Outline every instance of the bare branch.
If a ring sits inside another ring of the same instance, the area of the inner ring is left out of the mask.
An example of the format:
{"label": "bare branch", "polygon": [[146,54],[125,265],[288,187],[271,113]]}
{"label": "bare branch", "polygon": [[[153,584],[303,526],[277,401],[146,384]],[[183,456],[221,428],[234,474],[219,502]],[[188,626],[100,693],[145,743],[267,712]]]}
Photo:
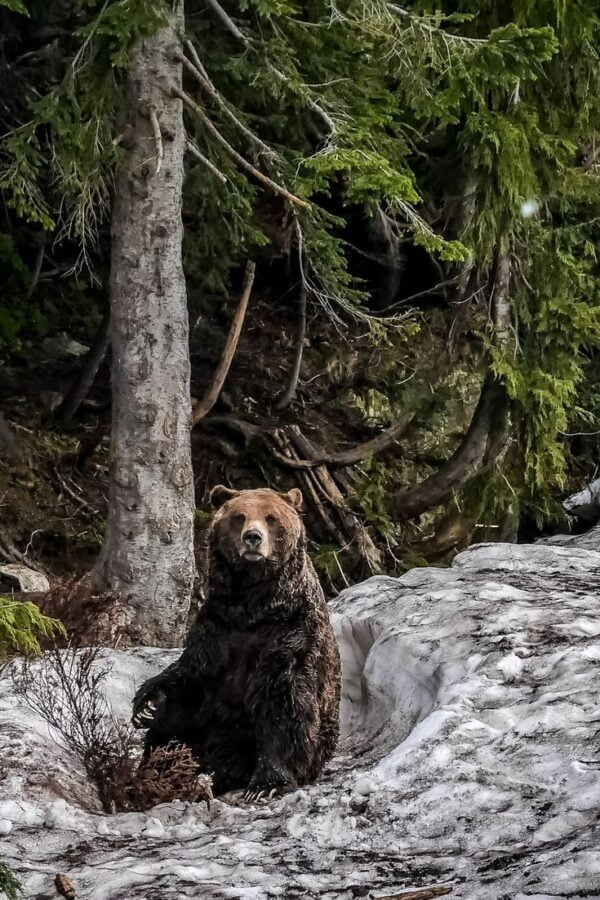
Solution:
{"label": "bare branch", "polygon": [[262,152],[270,156],[277,156],[274,150],[265,143],[246,126],[235,114],[230,108],[223,97],[216,88],[206,73],[204,67],[201,69],[195,65],[181,52],[177,51],[175,56],[194,76],[203,89],[215,102],[219,107],[236,126],[241,131],[253,142],[261,148]]}
{"label": "bare branch", "polygon": [[207,157],[202,154],[196,146],[188,139],[186,142],[186,149],[195,157],[200,161],[208,168],[209,168],[218,179],[224,183],[226,183],[228,179]]}
{"label": "bare branch", "polygon": [[210,6],[217,16],[225,26],[228,31],[238,40],[242,42],[246,47],[250,47],[250,42],[247,37],[243,34],[234,22],[222,7],[216,0],[206,0],[207,4]]}
{"label": "bare branch", "polygon": [[289,202],[307,209],[311,209],[310,203],[297,197],[258,170],[234,149],[214,125],[200,106],[186,93],[174,87],[172,94],[182,100],[198,117],[212,135],[226,150],[231,157],[243,168],[274,192],[286,198]]}
{"label": "bare branch", "polygon": [[232,322],[223,353],[214,375],[213,380],[203,399],[196,406],[192,415],[192,427],[204,418],[214,405],[218,398],[229,371],[234,356],[245,317],[255,274],[255,263],[248,261],[245,272],[240,299]]}
{"label": "bare branch", "polygon": [[353,465],[377,454],[388,448],[398,439],[411,423],[416,415],[416,410],[403,414],[387,429],[375,437],[350,449],[336,453],[322,454],[314,458],[292,460],[277,453],[273,452],[277,461],[291,468],[306,469],[327,465],[338,467]]}
{"label": "bare branch", "polygon": [[163,142],[157,112],[155,107],[149,107],[148,114],[152,128],[156,151],[156,157],[155,174],[158,175],[161,171],[164,154]]}

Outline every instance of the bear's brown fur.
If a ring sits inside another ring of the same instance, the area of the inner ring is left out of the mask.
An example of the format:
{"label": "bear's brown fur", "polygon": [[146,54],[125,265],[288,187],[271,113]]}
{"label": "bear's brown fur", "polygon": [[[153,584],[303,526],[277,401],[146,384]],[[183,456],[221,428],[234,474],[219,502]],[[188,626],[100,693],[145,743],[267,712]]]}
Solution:
{"label": "bear's brown fur", "polygon": [[174,740],[192,748],[202,772],[214,773],[215,793],[244,788],[252,792],[287,789],[314,781],[333,754],[337,740],[340,687],[339,653],[321,586],[306,550],[305,530],[299,514],[303,498],[297,489],[282,495],[270,490],[233,491],[218,485],[210,496],[217,508],[209,535],[209,570],[207,595],[180,660],[141,687],[134,700],[134,723],[147,729],[146,752]]}

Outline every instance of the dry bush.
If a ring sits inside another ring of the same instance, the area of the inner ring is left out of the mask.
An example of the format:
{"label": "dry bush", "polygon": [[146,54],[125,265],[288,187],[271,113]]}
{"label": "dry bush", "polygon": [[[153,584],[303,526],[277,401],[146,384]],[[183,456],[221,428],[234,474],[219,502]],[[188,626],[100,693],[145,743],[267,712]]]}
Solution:
{"label": "dry bush", "polygon": [[134,773],[132,782],[129,784],[122,808],[145,810],[158,804],[178,799],[193,802],[204,800],[209,807],[212,799],[212,781],[210,776],[199,773],[196,761],[191,751],[186,745],[173,742],[166,746],[155,748],[148,757],[140,762]]}
{"label": "dry bush", "polygon": [[131,612],[116,593],[95,591],[88,576],[81,578],[56,578],[46,593],[33,595],[29,597],[38,607],[43,614],[61,621],[68,635],[68,643],[72,646],[105,646],[128,645],[127,633],[131,618]]}
{"label": "dry bush", "polygon": [[144,810],[158,804],[176,799],[192,802],[212,799],[210,778],[199,773],[191,751],[185,745],[173,744],[154,750],[147,759],[143,759],[136,731],[116,718],[101,687],[111,667],[104,659],[99,648],[69,649],[52,648],[36,660],[25,659],[20,666],[12,668],[11,675],[18,693],[32,710],[37,713],[53,728],[59,742],[80,759],[90,780],[96,787],[104,812]]}

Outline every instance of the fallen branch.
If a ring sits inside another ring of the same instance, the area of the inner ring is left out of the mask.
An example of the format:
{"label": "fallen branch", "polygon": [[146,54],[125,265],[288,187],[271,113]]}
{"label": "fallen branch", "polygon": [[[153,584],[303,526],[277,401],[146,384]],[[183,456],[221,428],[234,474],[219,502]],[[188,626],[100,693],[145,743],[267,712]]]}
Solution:
{"label": "fallen branch", "polygon": [[161,170],[164,157],[164,150],[162,136],[156,108],[152,106],[147,110],[152,128],[156,151],[156,156],[155,175],[159,174]]}
{"label": "fallen branch", "polygon": [[177,88],[172,88],[172,95],[178,97],[196,114],[207,129],[237,163],[272,191],[283,196],[290,202],[303,208],[311,209],[310,203],[295,196],[285,188],[275,182],[251,164],[233,148],[207,116],[203,109],[185,92]]}
{"label": "fallen branch", "polygon": [[304,284],[301,284],[300,288],[298,310],[298,322],[294,350],[294,359],[287,387],[278,401],[275,407],[276,410],[282,410],[288,407],[294,398],[296,394],[301,367],[306,330],[307,318],[307,303],[306,290]]}
{"label": "fallen branch", "polygon": [[452,892],[452,887],[432,887],[430,888],[423,888],[412,891],[390,895],[379,898],[379,900],[432,900],[437,897],[446,895]]}
{"label": "fallen branch", "polygon": [[192,415],[192,427],[204,418],[214,405],[218,398],[229,371],[237,346],[247,309],[255,274],[255,264],[249,260],[246,266],[240,299],[235,313],[221,358],[214,375],[213,380],[203,399],[196,406]]}
{"label": "fallen branch", "polygon": [[[296,471],[296,476],[300,487],[308,497],[324,527],[326,532],[336,545],[344,546],[346,542],[326,510],[316,488],[314,473]],[[296,454],[288,438],[279,432],[271,435],[272,441],[279,447],[281,455],[292,460],[296,458]]]}
{"label": "fallen branch", "polygon": [[375,437],[363,443],[344,451],[329,454],[323,453],[311,459],[298,459],[294,461],[284,458],[279,454],[275,453],[275,459],[291,468],[308,469],[324,465],[330,465],[336,467],[340,467],[353,465],[377,454],[391,446],[407,428],[416,416],[416,411],[411,411],[402,415],[387,429]]}
{"label": "fallen branch", "polygon": [[[382,556],[359,518],[348,506],[344,497],[326,466],[323,465],[309,471],[323,497],[336,512],[344,530],[348,538],[348,542],[340,541],[341,547],[351,542],[355,545],[359,555],[366,563],[369,571],[374,572],[380,569]],[[306,457],[313,457],[319,454],[314,446],[301,431],[298,426],[292,426],[289,437],[292,445],[297,454],[301,454]]]}
{"label": "fallen branch", "polygon": [[228,414],[221,415],[213,415],[202,420],[203,427],[221,427],[241,437],[246,447],[253,440],[263,436],[264,430],[261,426],[251,423]]}
{"label": "fallen branch", "polygon": [[186,149],[196,158],[200,161],[220,180],[224,183],[226,183],[228,179],[207,157],[202,154],[196,146],[188,139],[186,142]]}
{"label": "fallen branch", "polygon": [[[200,68],[195,65],[180,51],[176,51],[175,56],[188,70],[196,79],[205,92],[212,98],[219,107],[242,133],[243,133],[253,142],[266,154],[272,156],[278,155],[237,117],[209,78],[204,67]],[[195,57],[199,59],[195,53]]]}

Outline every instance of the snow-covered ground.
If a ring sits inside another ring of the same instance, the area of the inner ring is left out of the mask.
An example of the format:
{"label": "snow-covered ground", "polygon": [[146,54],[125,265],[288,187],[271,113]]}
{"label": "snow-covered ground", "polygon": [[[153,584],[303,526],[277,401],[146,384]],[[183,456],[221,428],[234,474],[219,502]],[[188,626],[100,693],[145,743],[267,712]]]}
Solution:
{"label": "snow-covered ground", "polygon": [[[260,806],[216,801],[209,812],[204,805],[168,804],[144,814],[100,815],[78,761],[57,747],[33,713],[18,707],[9,680],[0,680],[0,858],[20,875],[27,899],[55,897],[54,874],[67,872],[76,887],[78,900],[198,898],[345,898],[394,896],[421,886],[448,885],[452,897],[479,900],[535,900],[600,896],[600,549],[582,549],[575,538],[564,545],[480,545],[458,556],[451,569],[417,568],[399,579],[377,577],[344,592],[333,606],[344,663],[343,736],[338,755],[319,784]],[[126,718],[134,686],[174,658],[161,650],[110,652],[114,667],[106,685],[116,712]]]}

